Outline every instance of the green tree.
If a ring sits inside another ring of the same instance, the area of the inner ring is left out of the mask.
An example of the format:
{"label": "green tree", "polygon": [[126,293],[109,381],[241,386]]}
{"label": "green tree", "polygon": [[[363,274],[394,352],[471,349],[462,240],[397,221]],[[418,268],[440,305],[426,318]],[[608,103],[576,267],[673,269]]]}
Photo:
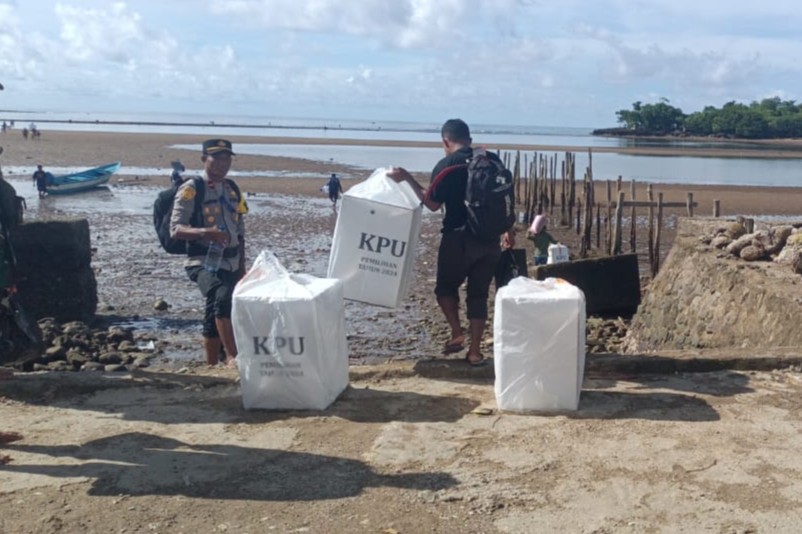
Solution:
{"label": "green tree", "polygon": [[685,117],[681,109],[670,105],[666,99],[662,99],[662,101],[656,104],[649,104],[642,106],[640,113],[642,120],[642,125],[644,129],[651,133],[662,134],[670,133],[678,130],[682,127]]}

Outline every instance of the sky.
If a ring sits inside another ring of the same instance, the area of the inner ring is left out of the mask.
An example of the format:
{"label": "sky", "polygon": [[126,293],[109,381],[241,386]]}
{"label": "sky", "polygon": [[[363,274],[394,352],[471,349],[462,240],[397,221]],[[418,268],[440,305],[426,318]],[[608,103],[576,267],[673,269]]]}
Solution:
{"label": "sky", "polygon": [[688,113],[734,101],[746,103],[772,97],[799,101],[802,81],[802,12],[797,1],[605,0],[208,0],[0,0],[0,110],[137,113],[188,113],[206,117],[287,117],[440,123],[447,118],[460,117],[471,123],[531,126],[615,127],[617,110],[630,109],[634,102],[652,103],[664,99]]}

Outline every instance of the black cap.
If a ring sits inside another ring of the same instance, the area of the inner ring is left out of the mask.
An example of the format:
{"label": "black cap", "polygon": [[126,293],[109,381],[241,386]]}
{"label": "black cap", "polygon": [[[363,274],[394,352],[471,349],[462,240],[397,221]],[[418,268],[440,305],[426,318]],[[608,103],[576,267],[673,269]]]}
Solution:
{"label": "black cap", "polygon": [[203,142],[202,147],[202,151],[204,155],[213,155],[222,152],[226,152],[232,155],[235,155],[233,151],[231,142],[225,139],[210,139]]}

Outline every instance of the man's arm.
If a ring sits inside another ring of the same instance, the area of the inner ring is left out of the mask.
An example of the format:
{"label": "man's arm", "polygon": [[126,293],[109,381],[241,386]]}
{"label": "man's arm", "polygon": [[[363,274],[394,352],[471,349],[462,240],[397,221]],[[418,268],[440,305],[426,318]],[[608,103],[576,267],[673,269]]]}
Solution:
{"label": "man's arm", "polygon": [[428,193],[414,178],[407,170],[399,167],[393,168],[387,173],[389,177],[398,183],[407,182],[421,202],[424,205],[431,211],[435,211],[439,210],[442,204],[431,199]]}
{"label": "man's arm", "polygon": [[190,181],[183,184],[176,193],[170,223],[170,238],[191,241],[203,240],[206,244],[214,242],[226,245],[228,240],[228,233],[217,229],[218,228],[195,227],[191,226],[190,222],[192,217],[195,205],[195,194],[197,194],[194,185]]}

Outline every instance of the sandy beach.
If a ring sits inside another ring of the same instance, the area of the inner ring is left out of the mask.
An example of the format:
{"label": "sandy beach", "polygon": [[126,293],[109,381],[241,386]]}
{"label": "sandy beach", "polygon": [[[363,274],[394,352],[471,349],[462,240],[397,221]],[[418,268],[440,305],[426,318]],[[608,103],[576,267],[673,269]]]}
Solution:
{"label": "sandy beach", "polygon": [[[38,201],[28,174],[9,177],[28,204],[26,221],[81,217],[89,221],[99,299],[98,319],[130,327],[156,346],[152,367],[124,373],[21,373],[0,377],[0,431],[18,431],[20,440],[0,444],[0,532],[331,532],[335,533],[498,532],[796,532],[798,528],[802,379],[799,370],[650,375],[597,370],[586,375],[578,413],[517,415],[496,409],[491,367],[469,368],[460,355],[441,355],[448,333],[432,293],[440,214],[425,215],[410,295],[397,311],[346,302],[346,324],[352,385],[324,412],[244,412],[235,369],[203,367],[199,341],[201,299],[183,271],[181,258],[161,251],[151,225],[151,206],[157,191],[168,184],[171,159],[189,162],[200,154],[169,148],[176,144],[200,144],[206,136],[46,132],[40,142],[0,135],[3,167],[84,166],[119,160],[129,167],[164,168],[164,176],[116,175],[106,191]],[[346,189],[371,171],[300,159],[244,155],[235,157],[234,169],[257,173],[239,181],[252,209],[246,221],[249,263],[261,249],[273,250],[290,270],[324,276],[336,215],[319,189],[329,171],[347,173]],[[714,198],[720,200],[722,215],[800,215],[802,188],[659,185],[665,201],[683,202],[692,191],[699,215],[710,215]],[[667,254],[682,207],[666,210],[662,254]],[[576,251],[576,231],[553,224],[550,231]],[[492,327],[488,327],[482,350],[492,356]],[[285,171],[284,178],[259,177],[258,172]],[[233,143],[264,142],[264,138],[233,137]],[[597,183],[596,199],[606,198],[606,182]],[[158,298],[170,304],[165,312],[153,309]],[[639,241],[643,238],[643,209],[638,215]],[[645,184],[638,183],[637,199],[646,199]],[[520,240],[530,256],[532,243]]]}
{"label": "sandy beach", "polygon": [[[118,160],[125,164],[119,175],[113,178],[113,183],[162,186],[167,184],[172,160],[181,160],[189,167],[200,168],[200,153],[170,147],[177,145],[199,145],[209,136],[168,134],[77,132],[47,131],[40,141],[23,140],[17,131],[0,135],[0,142],[5,148],[0,164],[7,166],[29,166],[32,170],[38,162],[46,166],[90,166]],[[697,214],[708,215],[712,213],[713,199],[720,200],[722,216],[745,215],[791,215],[799,213],[802,199],[802,187],[767,187],[677,184],[654,185],[655,194],[662,191],[666,202],[685,201],[688,192],[693,193],[695,201],[699,203]],[[332,172],[346,173],[357,180],[367,177],[372,171],[329,162],[270,156],[238,155],[232,169],[256,173],[256,177],[247,177],[237,180],[246,192],[320,196],[319,188],[325,176]],[[802,158],[802,146],[797,140],[765,141],[770,146],[798,147],[799,150],[712,149],[674,148],[669,147],[593,148],[594,152],[610,152],[651,155],[690,155],[724,157]],[[425,143],[401,141],[241,136],[232,136],[233,145],[240,143],[371,145],[440,147],[438,142]],[[587,151],[587,147],[572,147],[513,145],[498,145],[500,150],[542,151],[553,153]],[[130,176],[124,167],[164,168],[164,178]],[[602,180],[597,180],[596,200],[606,199],[606,186]],[[258,176],[260,170],[266,174],[281,171],[287,177],[264,179]],[[646,184],[638,182],[636,195],[640,199],[646,199]],[[629,192],[629,177],[624,176],[624,191]],[[321,179],[304,177],[310,173],[321,175]],[[420,180],[427,180],[428,176],[419,173]],[[346,188],[353,179],[343,184]]]}

